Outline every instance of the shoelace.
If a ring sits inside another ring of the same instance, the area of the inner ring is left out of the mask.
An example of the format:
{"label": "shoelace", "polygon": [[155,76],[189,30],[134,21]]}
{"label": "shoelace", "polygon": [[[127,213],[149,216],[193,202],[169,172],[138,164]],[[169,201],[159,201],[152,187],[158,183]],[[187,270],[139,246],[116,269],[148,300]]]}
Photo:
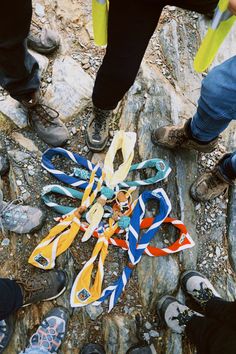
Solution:
{"label": "shoelace", "polygon": [[194,289],[192,293],[194,297],[196,297],[200,302],[204,303],[211,299],[213,297],[213,293],[212,290],[207,287],[204,287],[204,283],[202,281],[200,284],[200,290]]}
{"label": "shoelace", "polygon": [[[23,204],[23,202],[22,198],[19,197],[14,200],[7,203],[0,211],[0,226],[2,233],[4,236],[6,235],[3,223],[3,220],[2,220],[5,213],[9,211],[12,211],[18,207],[18,206]],[[17,205],[14,204],[18,203],[17,204]]]}
{"label": "shoelace", "polygon": [[185,309],[182,313],[178,307],[177,310],[179,314],[177,316],[173,316],[169,319],[174,320],[178,320],[179,326],[182,327],[182,326],[186,326],[187,322],[191,319],[194,314],[194,311],[193,311],[189,309]]}
{"label": "shoelace", "polygon": [[[129,228],[128,237],[129,246],[128,253],[129,261],[127,266],[123,270],[122,274],[114,284],[108,287],[103,291],[101,296],[99,300],[93,303],[95,306],[99,305],[109,298],[109,313],[117,302],[120,296],[132,274],[132,272],[135,267],[140,261],[144,252],[160,227],[163,222],[169,214],[171,209],[171,205],[169,200],[166,194],[163,189],[156,189],[155,191],[149,192],[147,191],[141,194],[135,207],[132,215],[130,224]],[[153,225],[139,238],[140,226],[145,214],[145,203],[152,199],[153,199],[159,202],[159,212],[154,219]]]}
{"label": "shoelace", "polygon": [[[29,105],[28,109],[33,112],[36,112],[38,116],[42,121],[42,122],[54,125],[57,125],[57,123],[53,121],[59,117],[59,112],[52,108],[46,105],[41,103],[37,103],[37,104],[31,107]],[[55,115],[51,114],[54,113],[55,113]],[[52,112],[50,115],[50,111]]]}
{"label": "shoelace", "polygon": [[110,111],[106,112],[106,111],[95,108],[94,107],[95,115],[99,117],[98,119],[95,119],[94,124],[94,129],[93,136],[100,136],[101,132],[101,130],[106,130],[107,120],[110,114]]}

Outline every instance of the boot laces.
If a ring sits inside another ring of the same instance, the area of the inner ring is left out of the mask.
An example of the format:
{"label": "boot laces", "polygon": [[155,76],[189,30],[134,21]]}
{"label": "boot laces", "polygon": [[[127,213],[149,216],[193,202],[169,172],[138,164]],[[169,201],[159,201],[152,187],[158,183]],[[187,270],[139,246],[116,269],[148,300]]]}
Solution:
{"label": "boot laces", "polygon": [[45,126],[53,125],[57,125],[58,123],[54,121],[59,117],[59,112],[52,108],[46,105],[41,103],[37,103],[37,104],[29,108],[30,111],[35,112]]}
{"label": "boot laces", "polygon": [[17,208],[18,206],[23,204],[23,201],[21,197],[19,197],[7,203],[0,211],[0,227],[3,235],[5,236],[6,234],[5,229],[3,224],[4,214],[7,212],[11,212]]}
{"label": "boot laces", "polygon": [[174,129],[170,131],[169,136],[170,140],[172,140],[173,142],[173,140],[177,143],[182,144],[186,139],[186,137],[184,131],[179,129]]}
{"label": "boot laces", "polygon": [[179,307],[178,309],[177,307],[178,315],[176,316],[174,316],[169,319],[174,320],[178,320],[179,326],[182,327],[182,326],[186,326],[187,322],[191,319],[194,314],[194,312],[193,311],[189,309],[185,309],[184,311],[180,311]]}
{"label": "boot laces", "polygon": [[97,117],[94,121],[94,136],[100,136],[101,131],[104,131],[106,128],[107,124],[107,120],[111,112],[102,110],[98,109],[100,110],[95,110],[95,116],[97,116]]}
{"label": "boot laces", "polygon": [[213,297],[213,293],[212,290],[207,287],[206,286],[202,281],[200,284],[200,290],[194,289],[193,292],[193,296],[197,298],[200,302],[204,302],[204,303],[208,301]]}
{"label": "boot laces", "polygon": [[38,291],[43,291],[48,288],[47,280],[46,278],[42,276],[38,276],[37,279],[29,277],[26,279],[22,279],[16,280],[17,284],[21,286],[23,288],[24,294],[24,302],[28,302],[26,301],[31,298],[34,293]]}

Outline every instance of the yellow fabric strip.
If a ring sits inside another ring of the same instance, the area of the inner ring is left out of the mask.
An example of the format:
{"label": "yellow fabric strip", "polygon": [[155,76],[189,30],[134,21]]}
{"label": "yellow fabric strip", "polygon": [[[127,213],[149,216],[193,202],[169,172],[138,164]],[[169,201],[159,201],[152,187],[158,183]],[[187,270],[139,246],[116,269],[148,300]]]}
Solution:
{"label": "yellow fabric strip", "polygon": [[35,249],[31,255],[28,262],[33,265],[37,267],[45,270],[52,269],[55,265],[55,261],[56,257],[66,251],[70,246],[74,239],[77,235],[80,229],[80,222],[81,214],[92,204],[95,199],[97,194],[100,190],[105,176],[104,172],[98,181],[96,189],[92,191],[93,186],[95,182],[95,177],[98,165],[92,171],[89,183],[84,193],[82,201],[81,206],[71,213],[62,217],[62,218],[58,225],[52,228],[49,233],[40,243]]}
{"label": "yellow fabric strip", "polygon": [[96,44],[100,46],[105,46],[107,43],[107,38],[108,18],[108,1],[106,0],[92,0],[92,7],[93,21],[94,39]]}
{"label": "yellow fabric strip", "polygon": [[[113,190],[117,185],[125,180],[129,172],[132,162],[134,155],[134,148],[136,141],[136,133],[120,131],[118,131],[115,135],[108,151],[105,158],[103,170],[105,174],[105,180],[107,187]],[[104,212],[103,206],[100,202],[96,202],[93,206],[88,213],[88,217],[90,222],[90,225],[86,231],[82,239],[83,242],[88,240],[90,238],[102,219]],[[118,170],[114,171],[114,161],[117,151],[121,149],[123,159],[123,163],[119,166]],[[101,196],[105,204],[106,199],[105,196]]]}
{"label": "yellow fabric strip", "polygon": [[[198,51],[194,61],[194,69],[198,72],[202,72],[206,70],[212,63],[220,47],[229,33],[236,19],[236,16],[232,16],[224,20],[223,14],[227,15],[229,0],[221,0],[218,5],[218,9],[215,16],[213,20],[213,28],[211,27],[208,31]],[[217,25],[217,18],[222,19]]]}

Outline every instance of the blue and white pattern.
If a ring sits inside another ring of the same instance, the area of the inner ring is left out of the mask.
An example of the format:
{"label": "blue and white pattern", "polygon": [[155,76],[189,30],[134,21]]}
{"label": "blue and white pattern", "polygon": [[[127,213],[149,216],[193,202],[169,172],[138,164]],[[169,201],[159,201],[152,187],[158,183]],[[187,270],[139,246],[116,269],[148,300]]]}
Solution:
{"label": "blue and white pattern", "polygon": [[[171,210],[171,204],[168,197],[163,189],[157,189],[151,192],[147,190],[141,194],[135,207],[131,219],[128,234],[129,249],[128,252],[129,261],[128,266],[125,267],[122,274],[119,278],[113,285],[106,288],[103,292],[99,300],[92,304],[96,306],[104,302],[108,298],[110,298],[109,305],[109,313],[117,302],[120,296],[132,274],[133,267],[139,263],[144,252],[159,229],[161,225],[165,219],[169,214]],[[153,225],[144,233],[139,240],[140,226],[143,219],[145,215],[145,203],[151,199],[156,199],[159,203],[159,212],[156,216],[154,220]]]}

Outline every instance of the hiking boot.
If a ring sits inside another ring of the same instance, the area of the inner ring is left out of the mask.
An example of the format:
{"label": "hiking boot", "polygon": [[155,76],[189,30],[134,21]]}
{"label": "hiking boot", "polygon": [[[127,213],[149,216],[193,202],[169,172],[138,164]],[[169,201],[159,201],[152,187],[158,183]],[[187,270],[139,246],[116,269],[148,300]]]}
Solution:
{"label": "hiking boot", "polygon": [[61,270],[50,270],[52,271],[36,274],[26,279],[16,279],[17,284],[20,286],[22,292],[23,298],[23,307],[27,306],[31,304],[36,303],[43,301],[47,301],[55,299],[61,295],[66,289],[67,283],[67,276],[65,271]]}
{"label": "hiking boot", "polygon": [[32,21],[30,33],[29,34],[27,40],[28,47],[34,50],[39,53],[44,54],[49,54],[53,52],[59,47],[60,43],[60,38],[57,32],[54,31],[45,27],[43,27],[43,28],[34,21]]}
{"label": "hiking boot", "polygon": [[202,315],[192,310],[185,305],[180,302],[175,298],[171,296],[164,296],[159,300],[158,305],[158,312],[162,320],[172,331],[177,333],[179,334],[183,334],[185,330],[187,323],[191,320],[193,316],[198,316],[202,317]]}
{"label": "hiking boot", "polygon": [[218,293],[214,288],[213,286],[205,276],[199,272],[190,270],[183,273],[181,277],[181,285],[184,291],[188,294],[199,304],[204,307],[208,301],[215,297],[221,298],[219,297],[221,297]]}
{"label": "hiking boot", "polygon": [[3,353],[6,348],[8,345],[12,336],[14,328],[14,319],[12,315],[7,318],[8,319],[0,320],[0,353]]}
{"label": "hiking boot", "polygon": [[41,228],[45,218],[43,212],[38,208],[20,204],[22,200],[17,199],[7,203],[3,201],[3,195],[0,189],[0,229],[4,235],[5,230],[14,232],[19,234],[32,233],[37,230]]}
{"label": "hiking boot", "polygon": [[234,181],[227,177],[223,172],[222,163],[224,159],[228,158],[229,154],[226,154],[217,164],[213,170],[209,172],[204,173],[200,176],[197,179],[192,185],[190,189],[190,193],[192,198],[197,201],[208,201],[213,199],[224,193],[225,195],[228,191],[230,185],[234,185]]}
{"label": "hiking boot", "polygon": [[0,150],[0,176],[2,176],[6,174],[9,170],[10,167],[8,157],[7,159],[6,151],[2,150]]}
{"label": "hiking boot", "polygon": [[183,124],[179,125],[174,125],[164,126],[152,131],[151,135],[151,139],[154,145],[162,146],[171,149],[179,148],[183,148],[192,150],[193,149],[202,152],[208,153],[213,151],[217,146],[219,138],[218,137],[208,143],[203,143],[193,138],[191,134],[190,128],[191,118]]}
{"label": "hiking boot", "polygon": [[112,110],[104,110],[97,108],[94,106],[87,127],[86,136],[86,143],[90,150],[95,151],[101,151],[106,147],[109,137],[109,120],[111,119],[112,115]]}
{"label": "hiking boot", "polygon": [[40,139],[49,145],[55,146],[56,147],[64,145],[69,138],[69,133],[66,127],[58,117],[59,113],[55,110],[45,105],[40,97],[38,92],[32,94],[28,100],[22,100],[21,102],[28,111],[29,124],[33,127]]}
{"label": "hiking boot", "polygon": [[62,343],[65,337],[67,329],[68,324],[69,316],[68,310],[62,307],[57,307],[48,312],[35,333],[31,336],[29,346],[22,352],[25,353],[38,352],[52,353],[54,354],[58,352],[58,350]]}
{"label": "hiking boot", "polygon": [[105,350],[103,346],[102,346],[98,344],[90,343],[86,345],[85,345],[80,352],[80,354],[105,354]]}

